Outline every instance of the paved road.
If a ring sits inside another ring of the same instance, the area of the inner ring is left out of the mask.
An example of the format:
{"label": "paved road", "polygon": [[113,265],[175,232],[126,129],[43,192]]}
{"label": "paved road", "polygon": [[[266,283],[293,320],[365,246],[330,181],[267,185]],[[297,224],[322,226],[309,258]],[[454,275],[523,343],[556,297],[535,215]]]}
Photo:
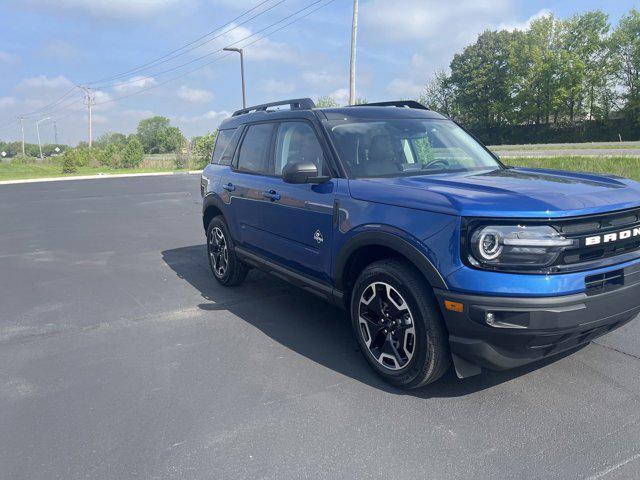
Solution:
{"label": "paved road", "polygon": [[498,147],[491,149],[502,158],[517,157],[546,157],[569,156],[604,156],[627,157],[640,157],[640,148],[617,149],[613,148],[608,149],[602,148],[577,148],[555,149],[527,149],[523,150],[507,149],[503,150]]}
{"label": "paved road", "polygon": [[450,375],[440,382],[416,392],[404,393],[379,382],[358,354],[343,312],[277,280],[252,272],[244,286],[227,290],[216,285],[207,269],[199,213],[198,177],[191,175],[1,186],[0,195],[0,479],[144,479],[457,478],[640,478],[640,323],[636,321],[572,355],[544,364],[507,373],[488,374],[461,382]]}
{"label": "paved road", "polygon": [[490,146],[489,148],[500,156],[505,158],[512,157],[542,157],[565,156],[625,156],[640,157],[640,142],[589,142],[585,143],[546,144],[528,145],[504,145]]}

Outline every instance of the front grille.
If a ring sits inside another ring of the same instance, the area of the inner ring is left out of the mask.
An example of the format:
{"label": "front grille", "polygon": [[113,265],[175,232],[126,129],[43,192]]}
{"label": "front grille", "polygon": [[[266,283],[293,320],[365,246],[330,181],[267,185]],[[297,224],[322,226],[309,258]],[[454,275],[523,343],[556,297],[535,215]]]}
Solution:
{"label": "front grille", "polygon": [[585,246],[583,240],[588,237],[605,235],[627,229],[633,230],[640,227],[640,209],[629,210],[604,214],[569,220],[562,220],[551,223],[561,234],[567,238],[580,240],[580,247],[567,249],[561,255],[556,264],[560,266],[576,266],[585,263],[632,253],[640,250],[640,236],[633,235],[628,238],[590,246]]}

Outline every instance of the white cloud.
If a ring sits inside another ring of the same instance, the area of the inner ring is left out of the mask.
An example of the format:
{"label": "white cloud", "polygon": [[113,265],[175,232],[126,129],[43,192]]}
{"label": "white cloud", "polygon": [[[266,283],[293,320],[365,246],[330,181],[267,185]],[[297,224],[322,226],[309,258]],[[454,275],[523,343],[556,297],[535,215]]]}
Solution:
{"label": "white cloud", "polygon": [[146,118],[154,116],[154,112],[150,110],[141,110],[131,109],[127,109],[122,111],[122,114],[128,117],[132,117],[133,118],[138,119]]}
{"label": "white cloud", "polygon": [[324,70],[311,70],[303,73],[301,78],[306,82],[314,86],[322,86],[333,85],[337,83],[343,79],[336,75],[334,75]]}
{"label": "white cloud", "polygon": [[339,105],[347,105],[349,101],[349,90],[346,88],[341,88],[329,94],[329,96],[335,100]]}
{"label": "white cloud", "polygon": [[0,51],[0,63],[5,63],[9,64],[16,63],[18,59],[18,57],[16,56],[3,51]]}
{"label": "white cloud", "polygon": [[75,84],[65,77],[61,76],[50,78],[45,75],[40,75],[40,76],[28,78],[22,81],[18,86],[19,89],[39,89],[52,90],[71,87]]}
{"label": "white cloud", "polygon": [[85,0],[23,0],[19,2],[13,1],[20,6],[24,6],[34,8],[48,8],[58,12],[61,10],[68,11],[75,14],[79,13],[96,17],[106,17],[127,18],[133,16],[147,16],[180,4],[182,0],[93,0],[89,1]]}
{"label": "white cloud", "polygon": [[424,89],[423,85],[415,83],[403,78],[396,78],[391,81],[387,86],[387,90],[395,99],[414,98],[418,97]]}
{"label": "white cloud", "polygon": [[286,94],[290,93],[295,90],[295,84],[288,82],[281,81],[271,78],[262,83],[262,88],[265,92],[275,94]]}
{"label": "white cloud", "polygon": [[155,85],[158,83],[153,77],[143,76],[133,76],[129,80],[116,82],[113,88],[115,91],[120,93],[124,92],[128,92]]}
{"label": "white cloud", "polygon": [[215,127],[223,120],[231,115],[228,111],[212,111],[214,110],[203,113],[205,114],[188,117],[189,116],[182,116],[178,118],[179,122],[190,123],[208,121]]}
{"label": "white cloud", "polygon": [[9,96],[4,96],[6,97],[0,97],[0,108],[6,108],[11,107],[15,105],[15,100],[14,98]]}
{"label": "white cloud", "polygon": [[[245,59],[252,61],[265,61],[294,62],[300,60],[300,56],[297,51],[288,44],[273,41],[267,38],[263,38],[260,42],[244,51]],[[219,50],[227,46],[234,46],[239,47],[258,38],[250,36],[255,32],[244,26],[239,26],[235,23],[231,23],[226,27],[223,34],[217,39],[208,45],[210,52]],[[231,53],[231,55],[237,56],[237,54]]]}
{"label": "white cloud", "polygon": [[459,36],[453,32],[466,32],[471,31],[473,36],[481,29],[495,23],[509,13],[511,6],[510,0],[459,0],[455,2],[444,2],[440,0],[404,0],[400,9],[397,3],[386,0],[374,0],[362,6],[362,21],[365,28],[362,30],[371,32],[369,38],[376,41],[428,39],[442,37],[449,40],[452,36]]}
{"label": "white cloud", "polygon": [[68,60],[78,56],[78,51],[76,47],[70,43],[58,40],[53,40],[45,45],[43,49],[44,54],[48,57],[61,60]]}
{"label": "white cloud", "polygon": [[189,87],[183,84],[178,90],[177,94],[179,98],[189,102],[194,102],[198,103],[203,102],[211,102],[214,98],[214,94],[208,90],[193,88]]}
{"label": "white cloud", "polygon": [[502,23],[497,27],[500,29],[508,30],[512,31],[517,30],[524,30],[528,29],[533,21],[540,18],[547,17],[553,14],[551,10],[547,9],[542,9],[532,16],[526,20],[521,22],[516,21],[508,23]]}

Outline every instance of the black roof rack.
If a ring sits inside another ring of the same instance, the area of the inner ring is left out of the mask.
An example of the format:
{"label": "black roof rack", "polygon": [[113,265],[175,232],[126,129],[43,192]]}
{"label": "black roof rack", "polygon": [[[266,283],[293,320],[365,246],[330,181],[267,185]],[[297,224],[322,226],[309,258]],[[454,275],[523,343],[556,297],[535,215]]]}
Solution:
{"label": "black roof rack", "polygon": [[407,108],[420,109],[425,110],[429,110],[427,107],[416,101],[412,100],[402,100],[398,101],[393,101],[379,102],[369,103],[357,105],[352,105],[355,107],[362,106],[360,107],[375,106],[383,106]]}
{"label": "black roof rack", "polygon": [[258,105],[245,108],[234,112],[232,116],[234,117],[252,112],[261,111],[266,111],[270,107],[289,105],[292,110],[306,110],[315,108],[315,104],[311,98],[300,98],[298,99],[292,99]]}

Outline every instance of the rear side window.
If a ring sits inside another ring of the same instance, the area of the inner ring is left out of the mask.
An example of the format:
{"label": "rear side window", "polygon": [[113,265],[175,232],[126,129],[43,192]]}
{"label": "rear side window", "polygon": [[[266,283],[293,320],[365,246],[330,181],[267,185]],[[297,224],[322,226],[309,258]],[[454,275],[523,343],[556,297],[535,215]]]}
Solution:
{"label": "rear side window", "polygon": [[237,142],[237,128],[233,128],[235,129],[220,130],[217,136],[211,163],[225,165],[230,165]]}
{"label": "rear side window", "polygon": [[269,153],[271,137],[272,136],[273,124],[259,124],[249,126],[241,145],[238,156],[238,170],[243,172],[265,174],[271,174],[269,166]]}

